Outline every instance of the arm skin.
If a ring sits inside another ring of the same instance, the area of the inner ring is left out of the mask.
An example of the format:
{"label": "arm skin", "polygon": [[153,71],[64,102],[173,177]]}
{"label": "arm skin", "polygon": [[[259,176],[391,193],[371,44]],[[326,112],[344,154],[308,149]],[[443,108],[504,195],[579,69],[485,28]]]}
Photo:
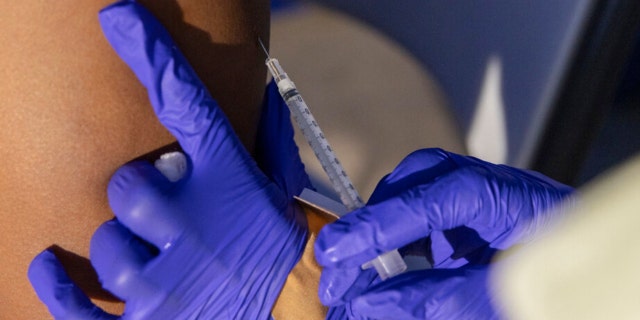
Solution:
{"label": "arm skin", "polygon": [[[113,2],[104,0],[78,1],[0,1],[0,79],[0,146],[0,258],[0,316],[12,319],[45,319],[48,315],[46,307],[39,302],[26,277],[27,266],[36,254],[53,243],[67,251],[60,254],[64,264],[84,290],[109,311],[118,312],[122,307],[94,289],[98,286],[86,261],[90,237],[99,225],[113,216],[108,206],[105,191],[109,178],[117,168],[127,161],[171,143],[175,140],[157,121],[149,104],[146,92],[104,39],[97,21],[98,10]],[[269,1],[192,0],[188,1],[142,1],[166,26],[214,97],[218,101],[248,150],[252,150],[265,82],[264,56],[255,43],[258,36],[268,43],[269,17]]]}

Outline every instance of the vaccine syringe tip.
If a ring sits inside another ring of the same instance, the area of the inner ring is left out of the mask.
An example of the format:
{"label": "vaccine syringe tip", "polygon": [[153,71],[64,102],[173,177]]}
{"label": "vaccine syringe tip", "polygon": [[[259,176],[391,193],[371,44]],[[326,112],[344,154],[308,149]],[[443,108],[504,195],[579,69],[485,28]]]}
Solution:
{"label": "vaccine syringe tip", "polygon": [[270,56],[268,51],[259,37],[258,36],[258,41],[264,52],[268,59],[270,59]]}

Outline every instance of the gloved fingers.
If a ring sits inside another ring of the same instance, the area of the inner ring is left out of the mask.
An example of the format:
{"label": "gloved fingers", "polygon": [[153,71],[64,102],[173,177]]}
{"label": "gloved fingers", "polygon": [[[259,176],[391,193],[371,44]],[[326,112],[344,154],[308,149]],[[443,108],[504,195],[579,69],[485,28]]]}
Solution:
{"label": "gloved fingers", "polygon": [[156,256],[156,250],[133,234],[124,226],[116,220],[112,220],[104,223],[99,227],[92,237],[90,247],[90,256],[92,264],[98,274],[100,281],[104,288],[125,301],[129,300],[132,292],[140,293],[144,286],[139,278],[145,265]]}
{"label": "gloved fingers", "polygon": [[327,306],[338,306],[346,303],[366,290],[375,282],[380,281],[374,269],[363,270],[359,267],[353,268],[327,268],[323,269],[319,285],[319,296],[321,303]]}
{"label": "gloved fingers", "polygon": [[119,317],[107,313],[92,303],[89,299],[75,284],[67,275],[62,265],[51,251],[45,250],[33,259],[29,267],[28,272],[29,279],[39,298],[48,308],[52,316],[56,319],[115,320]]}
{"label": "gloved fingers", "polygon": [[108,185],[108,197],[110,205],[119,222],[121,223],[138,236],[161,249],[174,240],[181,230],[181,221],[179,217],[171,216],[172,210],[165,210],[171,205],[167,197],[171,188],[176,186],[170,182],[152,165],[144,161],[137,161],[126,164],[117,170],[112,177]]}
{"label": "gloved fingers", "polygon": [[256,161],[264,173],[290,198],[301,193],[302,189],[311,185],[300,157],[298,148],[294,140],[294,133],[291,121],[290,112],[279,93],[275,82],[271,81],[266,88],[256,143]]}
{"label": "gloved fingers", "polygon": [[400,249],[400,253],[404,256],[408,255],[415,256],[424,257],[433,268],[455,268],[469,264],[476,265],[488,264],[491,261],[497,250],[491,247],[490,243],[481,238],[475,230],[464,226],[455,228],[450,230],[440,231],[435,230],[431,232],[430,236],[418,240]]}
{"label": "gloved fingers", "polygon": [[325,320],[340,320],[349,319],[348,317],[348,313],[347,306],[345,305],[339,305],[341,306],[337,306],[329,308],[325,317]]}
{"label": "gloved fingers", "polygon": [[[491,243],[488,242],[481,237],[475,229],[462,226],[441,232],[442,237],[434,238],[436,241],[432,241],[432,251],[437,254],[436,251],[441,251],[438,247],[452,248],[452,252],[448,256],[448,262],[441,260],[434,266],[439,267],[446,267],[450,268],[468,264],[475,265],[485,265],[490,263],[498,250],[491,247]],[[436,233],[433,231],[432,236]]]}
{"label": "gloved fingers", "polygon": [[459,167],[459,164],[454,160],[457,155],[448,152],[438,148],[416,150],[404,158],[391,173],[384,177],[377,185],[367,204],[375,204],[388,199],[416,186],[430,182],[436,178],[452,171]]}
{"label": "gloved fingers", "polygon": [[431,240],[431,244],[430,248],[432,260],[432,264],[433,268],[446,268],[450,269],[459,267],[467,264],[469,262],[465,259],[456,259],[452,258],[455,254],[455,250],[445,235],[445,231],[433,231],[430,236]]}
{"label": "gloved fingers", "polygon": [[433,182],[415,187],[385,201],[359,209],[326,226],[320,231],[315,246],[315,252],[318,263],[326,267],[354,267],[369,261],[382,253],[404,246],[429,235],[434,230],[445,230],[471,223],[478,216],[490,221],[495,210],[493,206],[495,197],[499,197],[498,190],[487,188],[482,189],[478,186],[486,186],[485,178],[475,172],[475,167],[463,167],[441,177]]}
{"label": "gloved fingers", "polygon": [[[216,152],[226,158],[234,156],[234,152],[246,153],[217,103],[210,95],[186,59],[177,47],[164,27],[151,13],[135,1],[120,1],[102,10],[98,16],[105,36],[120,57],[132,70],[147,90],[153,107],[160,121],[176,138],[182,147],[194,162],[200,159],[211,161],[211,155]],[[221,144],[227,144],[227,148],[221,148]]]}
{"label": "gloved fingers", "polygon": [[435,269],[416,271],[400,275],[378,284],[365,293],[352,300],[351,307],[354,313],[366,317],[386,319],[463,319],[480,317],[488,315],[495,315],[487,295],[487,273],[486,268],[461,268],[457,269]]}

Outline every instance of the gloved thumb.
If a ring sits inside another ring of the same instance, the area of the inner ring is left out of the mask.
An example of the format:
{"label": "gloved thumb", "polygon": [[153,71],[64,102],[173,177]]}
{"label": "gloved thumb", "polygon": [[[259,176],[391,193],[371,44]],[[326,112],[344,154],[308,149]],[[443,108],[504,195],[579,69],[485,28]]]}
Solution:
{"label": "gloved thumb", "polygon": [[261,169],[279,188],[285,192],[288,198],[299,195],[305,187],[309,188],[311,184],[299,155],[299,150],[294,140],[294,133],[289,110],[279,93],[275,82],[271,81],[266,89],[263,104],[261,118],[256,139],[256,161]]}

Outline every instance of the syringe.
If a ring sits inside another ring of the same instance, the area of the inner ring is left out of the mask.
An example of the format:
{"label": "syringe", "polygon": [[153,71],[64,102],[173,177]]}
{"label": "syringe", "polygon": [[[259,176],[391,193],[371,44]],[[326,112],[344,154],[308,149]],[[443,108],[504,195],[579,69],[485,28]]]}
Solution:
{"label": "syringe", "polygon": [[[350,211],[363,207],[364,203],[357,192],[319,126],[297,89],[295,85],[281,67],[277,59],[271,58],[262,41],[258,39],[267,57],[266,64],[279,90],[280,94],[289,108],[296,122],[327,175],[335,191],[345,206]],[[392,277],[405,271],[407,267],[398,250],[394,249],[381,255],[369,262],[363,264],[362,269],[374,267],[382,280]]]}

